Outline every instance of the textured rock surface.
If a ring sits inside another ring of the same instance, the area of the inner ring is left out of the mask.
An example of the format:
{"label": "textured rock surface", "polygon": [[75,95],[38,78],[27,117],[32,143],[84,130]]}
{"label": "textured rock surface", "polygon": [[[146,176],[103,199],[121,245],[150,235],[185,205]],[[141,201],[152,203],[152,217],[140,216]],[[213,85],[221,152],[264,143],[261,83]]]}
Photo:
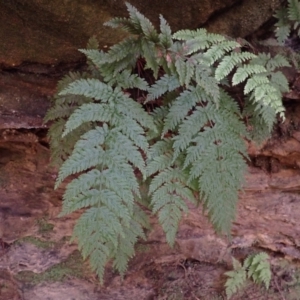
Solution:
{"label": "textured rock surface", "polygon": [[[63,0],[33,0],[29,1],[16,0],[12,1],[0,1],[0,37],[1,41],[0,54],[0,66],[9,67],[21,67],[27,69],[33,68],[36,63],[44,65],[58,65],[77,61],[83,58],[76,49],[84,47],[91,36],[96,35],[100,43],[101,47],[113,44],[124,36],[123,32],[104,27],[103,23],[116,16],[126,16],[124,1],[104,0],[99,1],[85,0]],[[130,3],[135,6],[156,24],[160,13],[168,20],[174,31],[185,28],[193,29],[210,23],[209,28],[214,31],[225,33],[235,37],[248,35],[257,29],[271,17],[280,0],[255,1],[247,0],[242,1],[234,0],[207,0],[163,1],[157,0],[147,1],[131,0]]]}
{"label": "textured rock surface", "polygon": [[[53,95],[56,83],[66,69],[80,67],[82,58],[76,49],[84,46],[91,35],[96,34],[102,46],[111,44],[123,37],[123,33],[103,28],[102,23],[114,16],[126,15],[123,1],[79,1],[16,0],[0,2],[0,64],[3,69],[0,74],[0,300],[12,299],[37,300],[48,298],[52,300],[85,299],[165,299],[170,290],[182,299],[214,299],[215,293],[224,283],[223,273],[230,268],[232,255],[243,258],[254,250],[265,250],[290,260],[299,261],[300,257],[300,136],[299,79],[296,74],[290,74],[292,90],[287,96],[287,120],[279,125],[272,139],[260,146],[249,145],[249,151],[252,161],[246,180],[245,189],[240,195],[237,218],[234,224],[231,241],[215,235],[201,209],[190,206],[190,213],[182,219],[175,248],[169,249],[161,228],[153,218],[152,222],[153,228],[148,241],[137,246],[137,256],[132,260],[124,281],[109,268],[102,288],[86,263],[82,264],[79,278],[72,278],[70,271],[61,277],[61,269],[54,269],[73,255],[76,245],[67,242],[79,214],[74,214],[61,219],[57,217],[60,210],[62,190],[52,191],[57,171],[49,166],[50,151],[45,147],[45,131],[36,129],[42,127],[42,119],[49,104],[49,98]],[[154,22],[159,13],[163,14],[175,30],[182,28],[194,28],[205,25],[213,31],[226,33],[233,36],[244,36],[254,31],[267,21],[280,1],[237,1],[233,0],[219,1],[143,1],[129,1]],[[29,283],[26,273],[41,275],[42,282]],[[282,299],[280,296],[268,299]]]}
{"label": "textured rock surface", "polygon": [[57,78],[50,78],[44,75],[4,72],[0,72],[0,129],[15,128],[38,128],[43,127],[43,118],[50,104],[49,97],[53,95],[57,80]]}
{"label": "textured rock surface", "polygon": [[[60,211],[62,190],[52,191],[56,172],[49,164],[49,151],[41,143],[41,134],[37,131],[35,143],[27,140],[28,132],[17,131],[13,133],[14,140],[0,140],[0,231],[1,235],[0,252],[0,282],[6,286],[5,293],[0,291],[0,300],[8,299],[41,300],[45,294],[50,300],[71,299],[160,299],[171,289],[169,293],[175,293],[171,283],[184,284],[181,288],[205,296],[214,294],[223,285],[222,274],[230,268],[232,255],[243,258],[248,254],[258,249],[274,253],[288,260],[298,261],[300,257],[300,225],[299,221],[300,207],[300,171],[298,167],[294,168],[292,163],[285,165],[279,162],[280,166],[275,173],[271,173],[264,167],[250,167],[246,178],[245,191],[241,192],[237,216],[232,233],[232,241],[216,236],[201,209],[190,206],[190,213],[184,217],[181,223],[174,249],[169,248],[165,241],[165,237],[156,220],[152,220],[153,229],[150,233],[148,241],[137,245],[137,256],[132,260],[124,281],[121,281],[120,276],[108,269],[105,280],[105,284],[102,288],[86,263],[73,271],[57,268],[75,254],[76,244],[69,244],[68,237],[72,234],[72,230],[79,213],[61,218],[56,217]],[[288,150],[280,154],[288,162],[290,155]],[[261,158],[266,150],[262,147],[259,151]],[[73,264],[83,264],[76,258]],[[71,278],[76,273],[79,278]],[[299,148],[293,150],[300,153]]]}

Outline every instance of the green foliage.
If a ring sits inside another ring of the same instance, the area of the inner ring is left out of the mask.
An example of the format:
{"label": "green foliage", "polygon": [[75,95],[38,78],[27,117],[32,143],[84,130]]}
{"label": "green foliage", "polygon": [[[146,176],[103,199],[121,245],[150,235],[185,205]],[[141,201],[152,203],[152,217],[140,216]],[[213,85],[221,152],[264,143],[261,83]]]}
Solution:
{"label": "green foliage", "polygon": [[284,43],[290,35],[293,30],[295,30],[296,31],[298,36],[300,36],[300,4],[299,0],[288,0],[288,2],[287,7],[282,7],[276,12],[275,16],[278,20],[275,26],[276,26],[276,35],[277,39],[280,44],[284,44]]}
{"label": "green foliage", "polygon": [[[89,258],[93,268],[102,280],[106,263],[112,259],[114,267],[123,275],[129,260],[134,254],[134,246],[139,238],[146,238],[145,231],[148,227],[147,210],[157,215],[170,245],[174,244],[177,230],[182,214],[188,211],[187,200],[197,205],[202,202],[210,220],[218,232],[229,234],[246,168],[247,153],[244,140],[253,138],[256,127],[264,132],[264,137],[270,134],[278,112],[282,116],[284,110],[281,100],[281,93],[287,89],[287,81],[277,68],[288,63],[282,58],[243,52],[240,44],[221,35],[207,33],[205,29],[191,30],[182,30],[172,35],[170,27],[164,18],[160,16],[160,32],[156,30],[152,24],[132,6],[127,4],[129,18],[116,18],[105,24],[114,28],[119,27],[129,32],[131,36],[110,48],[107,52],[99,51],[95,40],[89,41],[89,49],[79,50],[87,56],[89,69],[86,73],[71,73],[58,84],[58,90],[45,121],[53,121],[49,132],[53,160],[60,168],[56,188],[70,176],[72,181],[66,187],[61,216],[79,210],[83,212],[75,227],[73,237],[77,239],[84,258]],[[244,84],[245,102],[239,106],[235,98],[226,92],[224,83],[230,79],[233,85]],[[147,195],[140,191],[144,185],[143,180],[149,185]],[[252,133],[248,131],[249,121],[253,129]]]}
{"label": "green foliage", "polygon": [[225,273],[225,275],[229,277],[225,284],[227,297],[230,298],[238,291],[242,289],[245,286],[247,278],[252,279],[254,283],[261,284],[263,283],[268,290],[270,284],[271,278],[271,269],[269,261],[269,257],[265,252],[260,252],[260,253],[248,256],[244,261],[243,265],[237,260],[233,257],[233,270]]}

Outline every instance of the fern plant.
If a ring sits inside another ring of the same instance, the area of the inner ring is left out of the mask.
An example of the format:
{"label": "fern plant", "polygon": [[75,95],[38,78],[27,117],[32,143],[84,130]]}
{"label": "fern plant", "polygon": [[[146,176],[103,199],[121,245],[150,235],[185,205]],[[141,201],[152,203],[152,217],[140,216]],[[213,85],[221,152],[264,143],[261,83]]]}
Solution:
{"label": "fern plant", "polygon": [[[240,44],[221,35],[208,33],[205,29],[179,31],[173,34],[166,20],[161,15],[159,32],[136,8],[127,3],[129,18],[115,18],[105,24],[114,28],[119,27],[127,31],[131,36],[113,46],[106,52],[99,50],[96,42],[93,38],[86,49],[80,51],[87,56],[89,68],[85,73],[71,73],[58,84],[58,91],[44,120],[53,122],[49,132],[53,161],[59,165],[60,169],[56,184],[57,188],[68,176],[72,180],[66,187],[61,216],[80,209],[83,213],[73,231],[85,258],[89,257],[92,267],[102,280],[106,263],[112,259],[114,267],[123,275],[129,260],[134,254],[134,246],[139,238],[146,238],[145,231],[149,226],[147,210],[157,215],[170,245],[174,244],[177,230],[182,214],[188,211],[187,200],[198,205],[201,201],[216,231],[229,234],[232,221],[235,215],[238,192],[242,186],[247,156],[245,139],[260,139],[270,134],[277,115],[285,116],[280,94],[288,88],[286,79],[277,68],[289,64],[282,56],[271,57],[265,54],[257,55],[242,51]],[[228,85],[240,85],[244,87],[245,99],[239,105],[235,98],[228,93]],[[140,186],[146,178],[149,185],[148,197],[141,196]],[[249,123],[254,130],[249,131]]]}
{"label": "fern plant", "polygon": [[269,261],[269,256],[265,252],[261,252],[257,254],[249,255],[245,260],[243,265],[237,260],[233,257],[233,270],[225,273],[225,275],[229,277],[225,284],[227,297],[230,298],[238,291],[242,289],[245,286],[247,279],[252,279],[255,283],[260,284],[264,284],[267,290],[270,284],[271,278],[271,267]]}
{"label": "fern plant", "polygon": [[288,38],[293,30],[294,31],[296,32],[299,37],[300,35],[300,4],[299,0],[288,0],[287,6],[284,6],[277,10],[275,16],[278,20],[276,24],[275,23],[276,29],[276,31],[275,31],[277,39],[280,44],[284,44],[284,43]]}

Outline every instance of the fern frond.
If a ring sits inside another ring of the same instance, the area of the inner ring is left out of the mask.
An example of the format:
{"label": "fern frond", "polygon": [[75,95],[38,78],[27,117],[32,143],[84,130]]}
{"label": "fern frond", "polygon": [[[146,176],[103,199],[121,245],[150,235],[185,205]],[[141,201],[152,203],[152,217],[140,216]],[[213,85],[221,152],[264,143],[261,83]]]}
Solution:
{"label": "fern frond", "polygon": [[61,165],[72,152],[75,144],[77,140],[79,140],[82,135],[92,129],[90,124],[85,123],[73,130],[71,135],[68,135],[63,138],[62,137],[66,121],[62,119],[57,120],[51,127],[48,132],[48,136],[50,140],[51,160],[53,164],[57,166],[61,166]]}
{"label": "fern frond", "polygon": [[74,111],[76,108],[76,107],[68,105],[69,104],[64,104],[60,105],[56,105],[47,111],[44,120],[46,122],[57,119],[58,118],[62,118],[70,116]]}
{"label": "fern frond", "polygon": [[159,68],[158,60],[156,54],[155,44],[153,42],[142,39],[141,44],[141,45],[143,52],[144,57],[146,61],[146,64],[145,68],[147,69],[151,69],[153,71],[153,75],[155,79],[157,79]]}
{"label": "fern frond", "polygon": [[288,18],[292,21],[300,21],[300,4],[298,0],[288,0]]}
{"label": "fern frond", "polygon": [[254,64],[264,66],[269,73],[273,72],[274,71],[278,68],[284,67],[288,67],[291,65],[290,64],[287,59],[283,56],[279,54],[273,57],[268,53],[269,54],[263,53],[259,53],[255,58],[251,59],[250,64]]}
{"label": "fern frond", "polygon": [[[276,109],[270,106],[266,105],[262,105],[258,104],[258,105],[256,108],[259,113],[261,118],[261,122],[266,124],[268,131],[270,134],[276,120]],[[256,130],[258,130],[257,128]]]}
{"label": "fern frond", "polygon": [[143,15],[133,6],[128,3],[126,3],[127,9],[129,13],[130,19],[137,29],[140,29],[144,36],[150,41],[155,42],[153,43],[159,42],[158,34],[151,22]]}
{"label": "fern frond", "polygon": [[239,290],[244,286],[246,281],[247,277],[246,271],[238,261],[234,258],[231,259],[233,259],[234,269],[233,271],[229,271],[224,274],[230,278],[227,280],[225,285],[226,289],[226,294],[229,299]]}
{"label": "fern frond", "polygon": [[174,143],[175,157],[182,151],[186,150],[186,149],[192,141],[201,128],[205,126],[210,120],[210,114],[214,113],[215,108],[212,104],[208,104],[208,105],[204,107],[200,106],[197,106],[194,111],[190,116],[186,117],[180,126],[179,125],[178,135],[174,137]]}
{"label": "fern frond", "polygon": [[172,75],[170,76],[166,74],[165,75],[158,79],[155,84],[151,86],[148,90],[149,93],[148,93],[147,97],[146,102],[157,99],[167,92],[170,92],[174,90],[180,86],[179,80],[178,79],[176,75]]}
{"label": "fern frond", "polygon": [[[113,250],[118,247],[118,239],[119,235],[124,235],[123,227],[117,217],[105,207],[92,207],[85,212],[79,219],[73,231],[73,237],[78,239],[79,248],[82,252],[84,259],[90,256],[90,263],[91,267],[97,274],[102,281],[104,273],[104,268],[106,264],[111,257]],[[95,225],[101,223],[101,228]],[[93,243],[90,243],[92,239]]]}
{"label": "fern frond", "polygon": [[160,15],[160,29],[161,33],[159,35],[159,39],[161,46],[162,44],[164,48],[168,49],[172,44],[173,43],[172,38],[172,34],[171,29],[169,25],[162,15]]}
{"label": "fern frond", "polygon": [[128,32],[132,34],[137,35],[141,34],[141,28],[136,26],[130,19],[126,18],[115,17],[109,21],[105,22],[104,25],[113,28],[117,28],[119,27]]}
{"label": "fern frond", "polygon": [[197,84],[203,88],[206,93],[209,97],[209,99],[211,95],[213,101],[218,105],[220,96],[220,90],[219,83],[213,76],[211,68],[205,65],[198,65],[197,67],[196,65],[195,75]]}
{"label": "fern frond", "polygon": [[[230,103],[234,101],[223,92],[221,98],[219,110],[214,109],[214,104],[209,103],[204,106],[198,106],[194,112],[182,122],[179,127],[178,136],[174,136],[174,158],[182,151],[187,151],[184,167],[189,169],[189,181],[197,179],[205,207],[208,211],[209,217],[217,231],[228,232],[231,221],[235,214],[235,210],[237,199],[237,195],[236,191],[241,187],[243,175],[246,169],[246,165],[243,156],[247,157],[245,145],[239,137],[247,135],[246,128],[234,111],[233,107]],[[222,201],[219,201],[222,194]]]}
{"label": "fern frond", "polygon": [[131,74],[130,70],[123,70],[123,71],[119,73],[110,80],[109,80],[108,84],[112,86],[116,85],[117,84],[122,88],[127,89],[131,89],[135,88],[139,89],[143,91],[147,91],[148,89],[148,84],[144,79],[140,77],[136,74]]}
{"label": "fern frond", "polygon": [[190,89],[186,90],[179,95],[174,101],[171,106],[167,115],[164,122],[164,126],[162,134],[164,134],[170,130],[175,129],[183,120],[188,115],[189,111],[196,107],[197,102],[206,101],[205,97],[206,95],[201,86],[191,87]]}
{"label": "fern frond", "polygon": [[[99,185],[101,182],[101,173],[98,169],[93,169],[84,174],[82,174],[77,178],[70,182],[67,187],[64,196],[64,200],[68,201],[73,202],[73,200],[76,196],[88,191],[93,187]],[[59,216],[62,216],[68,214],[76,210],[70,209],[69,203],[65,202],[64,201],[62,211]]]}
{"label": "fern frond", "polygon": [[241,46],[236,42],[234,41],[225,40],[211,46],[204,54],[204,58],[205,56],[209,61],[210,63],[208,64],[212,65],[217,61],[221,59],[226,53],[231,51]]}
{"label": "fern frond", "polygon": [[107,53],[105,58],[107,63],[112,63],[120,61],[128,56],[128,54],[135,56],[139,53],[140,49],[140,45],[137,42],[136,38],[132,37],[130,37],[119,43],[110,48],[110,49]]}
{"label": "fern frond", "polygon": [[184,59],[180,57],[179,56],[176,60],[175,65],[179,78],[180,84],[183,85],[185,84],[187,87],[190,83],[190,81],[194,74],[194,70],[195,66],[190,60],[184,61]]}
{"label": "fern frond", "polygon": [[100,69],[105,62],[106,64],[106,57],[107,55],[102,51],[95,49],[80,49],[79,51],[84,54],[85,54],[88,59],[98,68]]}
{"label": "fern frond", "polygon": [[207,30],[203,28],[200,28],[196,30],[180,30],[173,34],[173,38],[179,40],[183,41],[188,40],[190,40],[197,37],[199,38],[208,36],[207,35]]}
{"label": "fern frond", "polygon": [[269,85],[269,81],[266,75],[262,75],[256,74],[255,75],[248,79],[246,84],[244,88],[244,94],[246,95],[253,91],[254,90],[258,87],[262,85]]}
{"label": "fern frond", "polygon": [[288,24],[286,24],[286,25],[278,27],[277,28],[275,32],[277,39],[280,45],[283,45],[285,41],[289,36],[291,32],[291,26]]}
{"label": "fern frond", "polygon": [[[67,87],[69,84],[79,79],[82,79],[83,74],[82,74],[79,72],[69,72],[68,74],[64,76],[60,81],[59,79],[57,86],[57,90],[60,91]],[[55,97],[54,99],[56,99]]]}
{"label": "fern frond", "polygon": [[257,64],[250,64],[239,67],[238,67],[232,79],[232,84],[235,85],[236,85],[246,80],[250,75],[255,74],[263,73],[267,72],[266,68],[264,66]]}
{"label": "fern frond", "polygon": [[259,254],[248,256],[244,263],[245,268],[249,270],[248,271],[247,274],[248,278],[253,278],[254,282],[259,283],[264,283],[265,286],[268,290],[271,279],[271,270],[269,261],[269,256],[264,252],[257,253]]}
{"label": "fern frond", "polygon": [[[119,115],[123,115],[132,119],[136,121],[142,126],[145,128],[155,131],[157,130],[152,118],[149,114],[145,111],[140,103],[138,103],[128,96],[121,92],[122,93],[117,93],[115,100],[115,105],[116,113]],[[121,119],[119,116],[119,120]]]}
{"label": "fern frond", "polygon": [[[134,166],[142,172],[140,173],[144,173],[145,167],[145,163],[141,153],[138,147],[134,145],[134,143],[125,135],[124,135],[116,130],[111,130],[108,136],[107,137],[106,144],[112,149],[114,149],[115,154],[118,155],[123,155],[125,159],[131,163]],[[126,151],[122,150],[126,148]]]}
{"label": "fern frond", "polygon": [[226,77],[237,65],[241,63],[251,59],[255,57],[255,55],[249,52],[244,52],[240,53],[234,52],[230,54],[232,55],[228,55],[224,57],[217,67],[215,71],[215,78],[219,81]]}
{"label": "fern frond", "polygon": [[[172,246],[174,245],[176,234],[181,217],[183,212],[187,212],[187,206],[184,199],[194,199],[193,193],[182,183],[180,181],[180,177],[176,177],[176,168],[174,174],[172,169],[168,169],[163,174],[167,175],[167,178],[163,179],[162,175],[157,175],[160,177],[154,181],[150,185],[150,190],[155,192],[152,192],[151,200],[151,204],[153,213],[158,213],[158,217],[163,229],[166,234],[166,239],[168,243]],[[172,179],[172,181],[167,181],[167,179]],[[157,186],[160,182],[160,185],[157,189]]]}
{"label": "fern frond", "polygon": [[269,59],[266,65],[266,67],[269,72],[273,72],[274,71],[278,68],[285,67],[289,67],[291,66],[287,59],[283,56],[279,54],[276,55],[276,56]]}
{"label": "fern frond", "polygon": [[102,148],[100,147],[94,147],[96,148],[88,149],[83,149],[75,150],[69,158],[64,163],[61,167],[59,173],[59,175],[56,182],[56,188],[60,185],[62,181],[70,175],[78,173],[87,170],[92,167],[102,162],[104,156],[104,152]]}
{"label": "fern frond", "polygon": [[113,108],[106,104],[93,103],[90,103],[83,105],[74,112],[66,123],[65,126],[65,130],[63,133],[62,137],[66,136],[69,133],[84,123],[89,122],[96,121],[105,122],[109,122],[114,114],[114,112]]}
{"label": "fern frond", "polygon": [[171,167],[173,163],[173,158],[172,153],[168,153],[161,155],[154,158],[150,160],[150,161],[147,165],[147,172],[148,176],[155,174],[157,172],[161,171],[166,168]]}
{"label": "fern frond", "polygon": [[281,93],[285,93],[289,91],[289,84],[287,79],[282,72],[278,71],[276,72],[274,72],[271,74],[270,81]]}
{"label": "fern frond", "polygon": [[113,267],[123,276],[128,266],[128,261],[134,256],[135,252],[135,248],[134,248],[136,243],[140,237],[144,238],[145,236],[143,229],[143,227],[139,224],[141,223],[136,222],[133,214],[131,223],[129,227],[125,227],[124,234],[124,236],[119,236],[119,245],[115,251],[114,252],[114,256]]}
{"label": "fern frond", "polygon": [[261,111],[261,105],[253,102],[248,98],[250,97],[246,97],[246,101],[244,109],[243,114],[247,119],[248,120],[249,132],[250,138],[256,143],[260,145],[261,143],[270,137],[270,128],[266,122],[265,119],[275,120],[275,118],[276,114],[274,109],[268,106],[265,106],[263,110],[270,110],[270,112],[264,112],[271,116],[268,116],[264,115],[263,119],[261,113],[264,111]]}
{"label": "fern frond", "polygon": [[145,133],[143,127],[133,119],[126,116],[124,116],[124,117],[116,121],[116,129],[121,132],[126,136],[131,139],[134,143],[136,145],[140,148],[145,152],[147,152],[148,148],[148,144],[147,139],[144,134]]}
{"label": "fern frond", "polygon": [[69,95],[67,94],[81,95],[89,98],[93,98],[96,100],[101,100],[107,102],[108,102],[111,97],[112,97],[114,92],[111,86],[108,85],[96,79],[80,79],[73,82],[66,88],[59,92],[59,95]]}
{"label": "fern frond", "polygon": [[[264,54],[255,55],[251,53],[239,51],[240,44],[221,35],[208,33],[205,29],[179,31],[172,35],[170,27],[164,18],[160,15],[160,32],[133,6],[126,3],[130,18],[115,18],[106,24],[114,28],[120,27],[128,31],[131,35],[105,52],[97,50],[99,44],[94,40],[90,41],[87,49],[80,50],[88,59],[89,67],[85,73],[71,73],[59,83],[52,108],[46,116],[46,120],[54,121],[49,132],[52,156],[61,165],[56,183],[56,189],[67,177],[72,176],[64,195],[62,215],[80,210],[84,211],[74,229],[73,238],[77,238],[83,257],[88,259],[102,281],[105,266],[109,261],[123,275],[134,252],[134,247],[139,238],[146,238],[144,230],[150,226],[145,207],[157,215],[170,245],[174,245],[177,230],[182,214],[188,211],[187,200],[197,204],[201,201],[216,231],[230,234],[231,223],[235,215],[238,192],[242,185],[247,156],[245,139],[257,136],[261,139],[265,132],[271,132],[277,113],[283,114],[281,95],[288,89],[287,79],[277,69],[288,65],[283,57]],[[246,106],[242,116],[238,102],[226,94],[222,86],[228,82],[229,74],[233,74],[233,85],[245,82]],[[266,263],[256,259],[251,266],[251,278],[267,283]],[[228,293],[232,293],[245,276],[242,272],[238,275],[231,273],[232,284],[228,286]],[[151,69],[145,73],[139,72],[141,67]],[[145,104],[138,103],[146,96]],[[245,130],[250,128],[255,127],[251,133]],[[256,133],[256,129],[262,129],[263,133]]]}

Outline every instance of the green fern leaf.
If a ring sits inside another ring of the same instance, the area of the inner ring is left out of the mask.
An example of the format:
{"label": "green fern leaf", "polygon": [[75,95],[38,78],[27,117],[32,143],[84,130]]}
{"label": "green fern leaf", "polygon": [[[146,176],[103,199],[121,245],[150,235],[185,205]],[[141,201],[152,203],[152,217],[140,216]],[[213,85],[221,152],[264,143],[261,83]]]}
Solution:
{"label": "green fern leaf", "polygon": [[84,54],[85,54],[88,59],[98,68],[101,68],[104,63],[106,63],[106,54],[102,51],[101,51],[94,49],[80,49],[79,51]]}
{"label": "green fern leaf", "polygon": [[187,66],[183,58],[179,57],[178,58],[175,63],[175,66],[179,76],[179,81],[182,86],[185,82],[186,75],[187,71]]}
{"label": "green fern leaf", "polygon": [[219,81],[226,77],[238,64],[251,59],[255,57],[255,55],[251,53],[247,52],[237,53],[238,52],[234,52],[230,54],[232,55],[225,56],[220,63],[216,69],[215,74],[215,78]]}
{"label": "green fern leaf", "polygon": [[203,37],[207,36],[207,30],[203,28],[199,28],[201,29],[193,30],[183,30],[177,31],[177,32],[173,34],[173,38],[179,40],[183,41],[188,40],[190,40],[196,37]]}
{"label": "green fern leaf", "polygon": [[273,72],[271,75],[270,81],[281,93],[285,93],[289,91],[289,84],[287,80],[287,79],[282,72],[278,71],[279,72]]}
{"label": "green fern leaf", "polygon": [[[218,231],[228,232],[231,221],[235,214],[235,210],[237,199],[237,195],[236,191],[241,187],[243,175],[246,169],[243,155],[247,156],[245,145],[240,139],[241,134],[245,136],[247,135],[245,127],[233,112],[235,110],[231,104],[232,99],[222,92],[220,106],[217,111],[212,104],[207,103],[205,107],[198,106],[191,116],[187,117],[180,126],[178,136],[174,136],[174,155],[175,159],[182,151],[187,151],[184,167],[189,168],[190,180],[191,181],[197,178],[203,201],[205,207],[208,211],[210,219]],[[219,200],[222,194],[222,201]]]}
{"label": "green fern leaf", "polygon": [[[139,55],[137,54],[140,53],[140,46],[137,42],[136,38],[132,37],[132,38],[125,39],[125,40],[117,44],[110,48],[105,57],[106,63],[112,63],[122,61],[122,59],[126,59],[128,61],[127,57],[128,55],[129,54],[133,56]],[[137,59],[137,57],[134,58]]]}
{"label": "green fern leaf", "polygon": [[254,282],[260,283],[264,283],[267,289],[268,289],[271,279],[271,270],[269,260],[268,262],[269,257],[266,253],[262,252],[258,254],[247,257],[245,261],[244,265],[248,270],[247,274],[248,278],[253,278]]}
{"label": "green fern leaf", "polygon": [[245,65],[241,67],[237,68],[237,69],[232,79],[232,84],[235,85],[236,85],[246,80],[250,75],[255,74],[264,73],[267,71],[265,67],[264,66],[255,64],[256,65],[250,64],[249,65]]}
{"label": "green fern leaf", "polygon": [[244,94],[246,95],[253,91],[254,90],[258,87],[262,85],[269,85],[269,81],[267,77],[268,76],[262,75],[257,74],[248,79],[246,84],[244,88]]}
{"label": "green fern leaf", "polygon": [[172,44],[173,43],[172,38],[172,34],[171,29],[169,25],[165,19],[164,19],[162,15],[160,15],[160,29],[161,33],[159,35],[160,44],[163,45],[164,48],[168,49]]}
{"label": "green fern leaf", "polygon": [[118,84],[121,88],[127,89],[131,89],[135,88],[139,89],[143,91],[147,91],[148,89],[148,84],[144,79],[140,77],[136,74],[130,74],[132,73],[128,70],[123,70],[123,71],[119,73],[110,80],[108,81],[109,85],[114,85]]}
{"label": "green fern leaf", "polygon": [[137,35],[141,34],[142,32],[141,28],[135,25],[131,20],[127,18],[122,18],[116,17],[106,22],[105,21],[104,25],[113,28],[117,28],[119,27],[128,32],[132,34]]}
{"label": "green fern leaf", "polygon": [[195,71],[196,81],[199,86],[203,88],[207,95],[212,97],[212,99],[218,106],[220,95],[220,90],[218,81],[214,78],[212,72],[211,68],[208,67],[204,65],[197,65]]}
{"label": "green fern leaf", "polygon": [[112,97],[114,92],[111,86],[109,86],[102,82],[96,79],[79,79],[81,80],[77,80],[72,83],[66,88],[62,90],[59,94],[60,95],[69,95],[67,94],[81,95],[89,98],[93,98],[96,100],[101,100],[106,102]]}
{"label": "green fern leaf", "polygon": [[288,0],[288,18],[292,21],[300,21],[300,4],[298,0]]}
{"label": "green fern leaf", "polygon": [[124,116],[123,118],[116,121],[116,129],[120,132],[121,132],[133,141],[135,145],[142,149],[145,152],[149,151],[148,150],[148,142],[144,134],[145,133],[143,127],[138,123],[130,117]]}
{"label": "green fern leaf", "polygon": [[225,285],[226,289],[226,294],[228,298],[230,298],[239,290],[244,286],[246,281],[247,276],[245,270],[237,260],[233,258],[233,263],[235,266],[234,271],[229,271],[224,274],[230,278],[227,280]]}
{"label": "green fern leaf", "polygon": [[278,41],[279,43],[279,44],[283,45],[285,40],[289,37],[291,30],[290,25],[284,25],[286,26],[281,26],[277,28],[275,33]]}
{"label": "green fern leaf", "polygon": [[143,54],[145,58],[146,62],[146,66],[145,68],[151,69],[153,72],[154,78],[156,79],[158,75],[159,67],[156,56],[156,52],[155,45],[153,42],[145,40],[142,40],[142,46]]}
{"label": "green fern leaf", "polygon": [[[259,145],[264,141],[270,137],[270,127],[268,124],[275,121],[276,114],[274,109],[269,106],[264,106],[262,109],[260,104],[254,103],[247,96],[246,100],[246,104],[243,112],[244,116],[248,119],[249,133],[251,140],[252,140]],[[262,117],[262,113],[265,115]]]}
{"label": "green fern leaf", "polygon": [[278,54],[274,57],[269,59],[266,65],[267,70],[271,72],[275,71],[278,68],[285,67],[289,67],[291,66],[287,59],[283,56],[279,54]]}
{"label": "green fern leaf", "polygon": [[226,53],[231,51],[239,47],[240,45],[237,43],[238,42],[225,40],[212,46],[204,53],[204,57],[206,57],[209,61],[210,62],[209,65],[213,65],[216,61],[220,60]]}
{"label": "green fern leaf", "polygon": [[61,104],[63,105],[57,105],[48,110],[44,120],[46,122],[57,119],[58,118],[62,118],[70,116],[74,111],[76,108],[77,107],[73,107],[66,104]]}
{"label": "green fern leaf", "polygon": [[180,86],[179,80],[178,80],[177,76],[173,75],[170,76],[166,74],[165,75],[158,79],[155,84],[150,87],[148,91],[150,92],[147,96],[146,103],[149,101],[154,100],[162,96],[164,93],[173,91],[174,90]]}
{"label": "green fern leaf", "polygon": [[56,188],[60,185],[63,180],[70,175],[78,173],[86,170],[98,164],[102,161],[104,154],[104,150],[100,147],[94,147],[96,148],[86,149],[81,149],[73,152],[71,156],[64,163],[61,167],[56,183]]}
{"label": "green fern leaf", "polygon": [[186,90],[177,97],[170,108],[165,120],[164,128],[162,134],[164,134],[171,130],[175,129],[183,120],[187,116],[189,111],[193,109],[199,101],[204,100],[206,95],[201,86],[192,87],[188,90]]}
{"label": "green fern leaf", "polygon": [[65,127],[65,131],[64,131],[62,136],[64,137],[65,136],[72,131],[77,128],[82,124],[86,122],[97,121],[105,122],[109,122],[112,118],[114,112],[113,108],[106,104],[90,103],[88,104],[83,105],[74,112],[66,123]]}
{"label": "green fern leaf", "polygon": [[131,225],[130,227],[126,227],[124,231],[124,237],[120,236],[119,239],[119,246],[116,250],[114,254],[114,256],[113,267],[118,270],[122,277],[123,276],[128,266],[128,261],[134,256],[135,252],[135,251],[134,247],[139,237],[143,237],[144,235],[143,229],[142,229],[141,225],[133,220]]}
{"label": "green fern leaf", "polygon": [[151,22],[144,16],[134,7],[128,3],[126,3],[127,9],[129,13],[130,19],[137,29],[141,29],[141,31],[148,40],[154,42],[154,43],[159,42],[158,34]]}
{"label": "green fern leaf", "polygon": [[[134,166],[139,169],[142,173],[144,173],[145,167],[144,159],[143,159],[142,155],[139,150],[139,148],[134,145],[132,141],[126,136],[116,130],[111,130],[111,131],[108,136],[106,142],[107,146],[108,146],[115,151],[116,155],[123,155],[126,159],[128,161]],[[126,149],[126,152],[123,151],[123,149]]]}

